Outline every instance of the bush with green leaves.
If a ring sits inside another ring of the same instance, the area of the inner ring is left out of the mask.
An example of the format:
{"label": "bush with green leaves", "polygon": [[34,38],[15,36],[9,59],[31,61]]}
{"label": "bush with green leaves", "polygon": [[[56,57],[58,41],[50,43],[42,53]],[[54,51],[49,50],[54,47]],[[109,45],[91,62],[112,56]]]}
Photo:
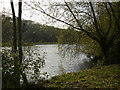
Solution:
{"label": "bush with green leaves", "polygon": [[[43,81],[48,76],[47,73],[41,73],[41,68],[43,68],[45,63],[45,55],[43,54],[42,56],[38,54],[38,53],[34,51],[35,50],[29,47],[24,47],[23,50],[23,60],[21,64],[21,68],[20,68],[21,70],[20,75],[21,73],[21,78],[20,80],[22,85],[24,82],[24,76],[26,77],[28,82],[32,82],[35,83]],[[3,81],[3,88],[14,88],[14,82],[16,79],[16,77],[14,73],[16,71],[14,71],[16,67],[15,68],[14,61],[15,56],[17,60],[18,58],[18,52],[14,53],[13,53],[11,49],[3,49],[1,53],[0,51],[1,54],[2,52],[2,65],[3,63],[2,67]],[[44,75],[44,77],[41,76]]]}

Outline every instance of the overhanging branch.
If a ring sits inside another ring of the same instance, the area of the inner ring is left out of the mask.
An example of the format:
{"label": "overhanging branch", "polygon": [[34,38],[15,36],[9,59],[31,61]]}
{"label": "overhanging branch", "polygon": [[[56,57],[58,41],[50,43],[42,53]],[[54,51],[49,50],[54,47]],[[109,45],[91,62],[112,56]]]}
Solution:
{"label": "overhanging branch", "polygon": [[73,25],[66,22],[57,18],[53,16],[52,16],[44,11],[44,9],[43,9],[39,6],[40,9],[38,9],[34,7],[29,4],[28,4],[25,2],[23,2],[33,9],[39,11],[44,14],[50,17],[51,18],[63,23],[72,27],[73,28],[78,30],[81,31],[94,40],[98,41],[98,39],[94,36],[82,28],[80,28],[73,26]]}

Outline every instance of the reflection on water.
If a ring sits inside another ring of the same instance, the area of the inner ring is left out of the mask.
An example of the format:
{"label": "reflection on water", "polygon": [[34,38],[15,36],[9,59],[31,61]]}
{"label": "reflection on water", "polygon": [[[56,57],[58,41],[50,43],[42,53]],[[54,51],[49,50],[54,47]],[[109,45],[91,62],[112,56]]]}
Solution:
{"label": "reflection on water", "polygon": [[41,57],[45,55],[46,55],[45,58],[45,64],[41,71],[43,72],[47,72],[47,73],[49,76],[49,78],[54,76],[57,75],[64,73],[75,72],[88,68],[88,66],[86,66],[87,64],[85,66],[85,60],[87,60],[87,58],[84,53],[83,55],[82,53],[77,55],[77,57],[71,57],[68,55],[67,57],[67,54],[64,58],[63,56],[59,54],[58,47],[58,45],[56,44],[52,44],[50,45],[39,45],[31,46],[31,49],[35,49],[33,50],[38,53],[38,55],[39,53]]}

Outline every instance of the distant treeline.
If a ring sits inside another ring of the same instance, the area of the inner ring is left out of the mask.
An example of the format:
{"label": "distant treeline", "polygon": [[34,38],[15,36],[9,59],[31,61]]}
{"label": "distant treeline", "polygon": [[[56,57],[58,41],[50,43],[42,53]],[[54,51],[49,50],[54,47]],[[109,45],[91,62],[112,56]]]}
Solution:
{"label": "distant treeline", "polygon": [[[28,42],[26,43],[33,42],[57,42],[57,38],[59,35],[60,30],[62,30],[62,29],[51,26],[44,25],[37,23],[34,22],[30,20],[22,20],[22,34],[23,42]],[[2,15],[2,37],[3,43],[10,42],[12,41],[13,35],[13,29],[12,18],[5,15]]]}

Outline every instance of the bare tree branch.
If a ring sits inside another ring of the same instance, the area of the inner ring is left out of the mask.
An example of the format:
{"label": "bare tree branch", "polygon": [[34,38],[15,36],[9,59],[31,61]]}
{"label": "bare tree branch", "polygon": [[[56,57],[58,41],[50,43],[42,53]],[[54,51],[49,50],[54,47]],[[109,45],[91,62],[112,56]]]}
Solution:
{"label": "bare tree branch", "polygon": [[109,32],[111,28],[112,24],[112,20],[111,15],[108,9],[107,3],[105,3],[105,7],[109,16],[109,26],[107,30],[106,34],[109,35]]}
{"label": "bare tree branch", "polygon": [[[71,26],[72,28],[82,31],[83,33],[87,34],[88,36],[94,40],[98,41],[98,39],[94,36],[90,34],[90,33],[84,30],[83,28],[78,28],[78,27],[73,26],[72,24],[70,24],[53,16],[52,16],[44,11],[41,7],[39,6],[40,9],[38,9],[26,3],[26,2],[23,2],[33,9],[41,12],[41,13],[43,13],[48,16],[67,25]],[[41,9],[41,10],[40,10]]]}
{"label": "bare tree branch", "polygon": [[[93,37],[96,41],[97,39],[97,38],[86,30],[83,29],[82,25],[81,25],[76,17],[72,11],[66,1],[65,3],[66,5],[73,16],[76,21],[78,25],[81,29],[82,32],[86,33],[89,37],[93,39]],[[64,1],[65,1],[66,0],[64,0]]]}
{"label": "bare tree branch", "polygon": [[108,3],[111,9],[112,13],[113,16],[118,30],[119,32],[120,26],[118,20],[116,18],[114,10],[111,3],[109,1]]}
{"label": "bare tree branch", "polygon": [[[96,18],[95,12],[93,8],[93,6],[91,2],[89,2],[93,16],[93,20],[95,21],[93,23],[96,29],[96,31],[98,35],[101,36],[101,33],[103,34],[103,32],[102,29],[100,28],[100,25],[98,23]],[[101,31],[101,32],[100,32]]]}

